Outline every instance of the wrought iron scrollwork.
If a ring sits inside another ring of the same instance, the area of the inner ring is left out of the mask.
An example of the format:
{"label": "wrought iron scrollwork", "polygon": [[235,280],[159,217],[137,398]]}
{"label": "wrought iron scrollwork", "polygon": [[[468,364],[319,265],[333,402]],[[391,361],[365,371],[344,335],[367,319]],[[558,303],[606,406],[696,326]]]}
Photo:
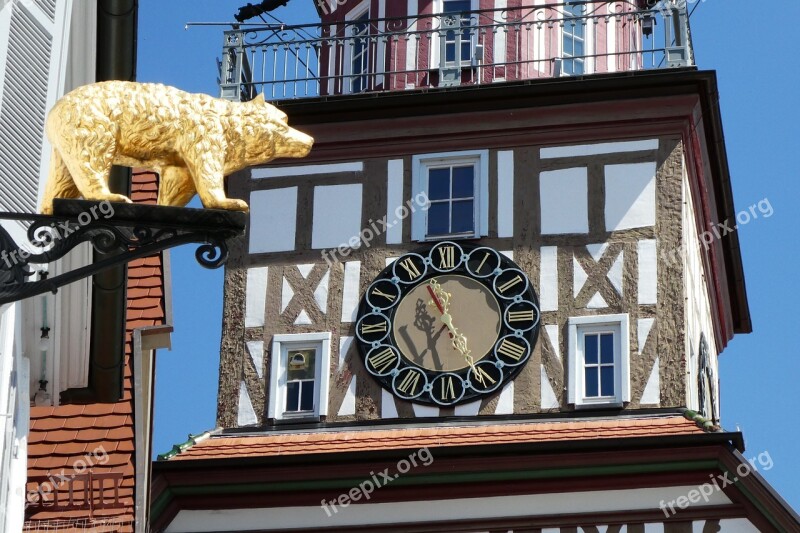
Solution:
{"label": "wrought iron scrollwork", "polygon": [[[245,213],[142,205],[114,204],[115,210],[106,218],[83,216],[89,213],[97,213],[98,202],[78,200],[55,200],[55,216],[12,213],[0,213],[0,219],[15,220],[30,224],[27,230],[27,243],[17,243],[0,225],[0,304],[16,301],[47,292],[56,292],[59,287],[95,274],[103,269],[152,255],[166,249],[193,243],[199,244],[196,254],[197,262],[205,268],[215,269],[224,265],[230,255],[226,240],[244,234],[246,217]],[[62,258],[79,245],[88,242],[105,257],[93,263],[55,276],[42,276],[37,280],[31,280],[39,269],[36,265],[45,265]]]}

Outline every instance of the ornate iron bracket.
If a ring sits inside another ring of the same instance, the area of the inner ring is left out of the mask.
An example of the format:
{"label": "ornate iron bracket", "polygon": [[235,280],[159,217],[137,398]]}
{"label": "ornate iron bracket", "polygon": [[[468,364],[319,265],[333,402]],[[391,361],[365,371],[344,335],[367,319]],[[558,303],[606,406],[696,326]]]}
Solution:
{"label": "ornate iron bracket", "polygon": [[[0,305],[48,292],[56,292],[60,287],[95,274],[107,268],[152,255],[163,250],[190,243],[201,244],[195,254],[198,262],[204,267],[214,269],[225,264],[229,255],[227,240],[244,234],[247,216],[241,212],[76,200],[55,200],[53,216],[18,213],[0,213],[0,219],[17,220],[30,223],[27,233],[27,244],[21,248],[0,226]],[[90,242],[98,252],[111,255],[99,261],[53,277],[40,274],[38,280],[31,280],[37,273],[37,266],[50,263],[63,257],[82,242]]]}

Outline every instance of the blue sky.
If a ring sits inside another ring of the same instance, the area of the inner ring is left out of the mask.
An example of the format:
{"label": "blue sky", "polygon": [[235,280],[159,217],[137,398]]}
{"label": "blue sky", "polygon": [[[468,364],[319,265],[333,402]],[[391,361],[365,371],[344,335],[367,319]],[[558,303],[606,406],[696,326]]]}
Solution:
{"label": "blue sky", "polygon": [[[790,34],[775,26],[774,18],[751,16],[753,3],[742,0],[702,0],[691,21],[697,63],[701,69],[718,70],[722,114],[737,212],[766,199],[775,211],[769,218],[761,216],[740,228],[740,238],[754,333],[735,337],[721,357],[722,423],[727,430],[744,432],[748,458],[767,452],[775,466],[762,474],[795,509],[800,509],[800,466],[796,449],[798,438],[800,352],[793,338],[799,327],[796,312],[800,298],[798,236],[800,213],[795,204],[800,195],[796,156],[800,150],[800,114],[796,98],[800,71],[796,55],[791,52]],[[194,261],[194,248],[186,247],[172,251],[174,321],[173,350],[160,352],[157,361],[154,453],[165,453],[174,443],[186,441],[187,434],[214,428],[215,421],[221,323],[222,271],[206,271]],[[186,22],[227,22],[246,0],[140,0],[138,80],[166,83],[188,91],[218,95],[216,64],[222,45],[222,27],[184,27]],[[316,22],[312,0],[294,0],[273,13],[286,23]],[[780,18],[788,21],[800,19],[800,2],[781,2]]]}

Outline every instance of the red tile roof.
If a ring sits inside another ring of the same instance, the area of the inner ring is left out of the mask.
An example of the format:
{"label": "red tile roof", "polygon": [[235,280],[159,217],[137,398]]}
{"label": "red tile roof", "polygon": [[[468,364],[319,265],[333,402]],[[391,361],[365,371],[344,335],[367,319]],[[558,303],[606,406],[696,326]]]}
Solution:
{"label": "red tile roof", "polygon": [[[116,473],[123,475],[118,498],[126,504],[123,509],[95,509],[92,516],[85,510],[40,511],[28,517],[25,530],[68,531],[100,531],[133,532],[135,488],[134,429],[132,395],[131,338],[133,329],[163,323],[164,315],[162,264],[160,255],[131,262],[128,268],[128,319],[126,327],[124,386],[123,399],[113,404],[66,405],[55,407],[32,407],[28,449],[28,477],[53,476],[55,484],[64,483],[59,474],[69,477],[89,466],[93,474]],[[157,174],[146,172],[134,173],[132,200],[137,203],[155,204],[157,197]],[[105,488],[104,495],[108,500],[113,499],[111,488]],[[59,501],[67,501],[68,494],[59,494]],[[35,491],[37,486],[29,481],[27,489]]]}
{"label": "red tile roof", "polygon": [[209,438],[201,441],[174,457],[171,461],[277,456],[304,454],[383,450],[445,446],[487,445],[579,440],[644,437],[695,434],[704,433],[694,421],[681,416],[624,418],[601,420],[510,423],[474,426],[410,428],[363,430],[234,436],[230,435],[213,435]]}

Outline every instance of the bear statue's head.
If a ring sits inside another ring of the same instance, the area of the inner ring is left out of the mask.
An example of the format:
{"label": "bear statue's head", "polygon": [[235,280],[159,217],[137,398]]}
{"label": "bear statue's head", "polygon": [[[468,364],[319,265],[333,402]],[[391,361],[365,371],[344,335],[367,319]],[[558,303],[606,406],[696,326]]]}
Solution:
{"label": "bear statue's head", "polygon": [[314,143],[314,138],[289,126],[287,115],[266,101],[261,93],[256,98],[247,103],[250,108],[248,115],[252,123],[245,130],[246,134],[254,135],[254,139],[245,139],[246,150],[248,159],[254,158],[261,159],[250,164],[256,164],[277,158],[302,158],[308,155]]}

